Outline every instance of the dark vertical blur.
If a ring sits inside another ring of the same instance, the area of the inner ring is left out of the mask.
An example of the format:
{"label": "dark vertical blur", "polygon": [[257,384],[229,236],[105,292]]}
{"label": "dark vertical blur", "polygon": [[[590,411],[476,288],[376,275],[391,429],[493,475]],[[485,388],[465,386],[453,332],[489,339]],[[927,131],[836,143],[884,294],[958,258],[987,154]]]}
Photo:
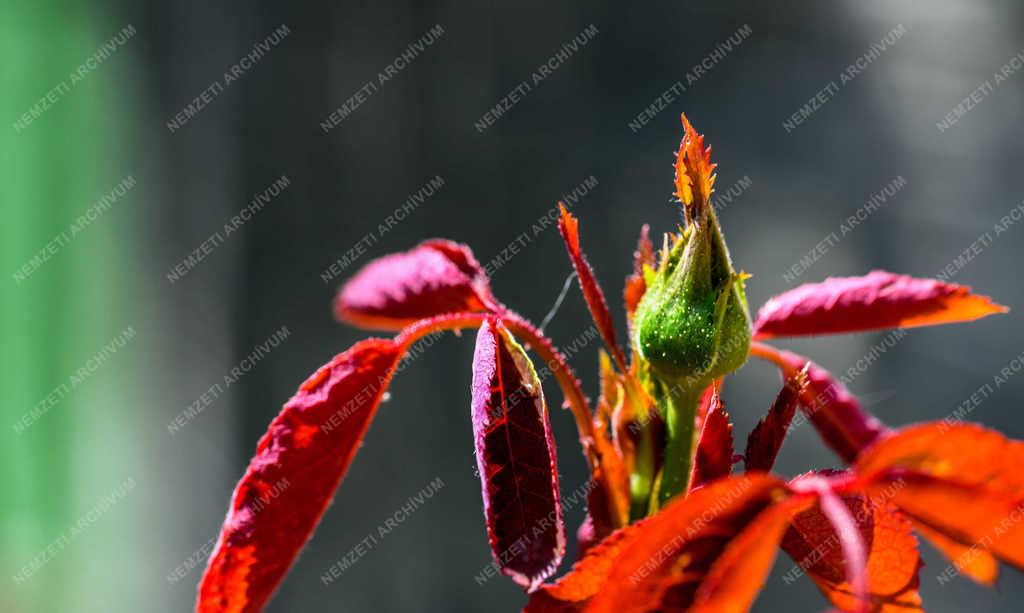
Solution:
{"label": "dark vertical blur", "polygon": [[[643,6],[601,2],[549,3],[364,2],[330,3],[154,3],[122,9],[137,25],[142,92],[134,92],[145,112],[137,137],[157,193],[146,205],[150,246],[143,266],[159,287],[152,295],[174,326],[159,357],[170,386],[188,385],[151,420],[156,429],[283,325],[291,336],[247,373],[217,407],[153,451],[170,480],[162,500],[183,507],[166,515],[164,550],[151,552],[161,608],[184,611],[191,603],[199,571],[169,588],[162,578],[219,528],[230,492],[267,424],[306,375],[365,334],[333,322],[328,304],[336,287],[367,260],[439,235],[466,242],[486,264],[526,232],[521,251],[493,273],[497,296],[537,322],[549,310],[570,268],[555,230],[533,234],[532,223],[590,179],[588,193],[575,204],[585,248],[623,327],[619,295],[639,226],[648,221],[657,236],[681,221],[671,196],[671,154],[680,141],[679,113],[684,110],[713,146],[720,192],[743,185],[720,214],[736,265],[755,275],[748,285],[752,305],[804,281],[880,268],[931,277],[1021,202],[1023,76],[1015,73],[948,130],[935,125],[1021,49],[1024,31],[1019,2],[851,2],[693,2]],[[468,408],[470,338],[444,337],[399,376],[334,504],[270,607],[270,611],[510,611],[526,600],[509,580],[475,580],[490,561],[473,461]],[[1024,348],[1020,310],[976,324],[913,331],[851,385],[883,419],[896,424],[945,416]],[[1024,305],[1018,266],[1024,249],[1024,223],[1011,227],[953,278],[1012,306]],[[983,590],[964,580],[941,587],[935,577],[947,564],[929,551],[920,586],[930,611],[1012,611],[1024,590],[1020,575],[1006,571],[1000,591]],[[291,182],[182,283],[164,284],[165,272],[283,174]],[[774,371],[754,363],[730,381],[726,397],[739,434],[747,432],[778,390]],[[415,494],[439,477],[444,487],[328,586],[320,576]],[[282,24],[291,31],[181,128],[170,132],[165,123]],[[756,610],[822,610],[824,602],[806,578],[790,586],[784,579],[793,562],[782,555]],[[907,184],[791,283],[782,275],[899,175]],[[1021,438],[1024,377],[1008,383],[971,418]],[[830,368],[845,372],[882,334],[805,341],[796,345]],[[906,31],[794,129],[782,124],[898,25]],[[837,463],[806,427],[787,442],[778,469],[788,474]],[[563,491],[570,492],[586,481],[572,421],[555,410]],[[589,327],[585,309],[574,289],[548,328],[556,343],[569,344]],[[389,229],[387,217],[437,174],[445,184]],[[596,394],[596,342],[572,359],[589,393]],[[438,25],[444,31],[382,83],[378,74]],[[538,83],[532,75],[576,37],[587,40]],[[490,126],[484,117],[526,79],[530,89]],[[360,244],[368,248],[340,276],[325,283],[322,274]],[[679,80],[686,87],[642,125],[636,118]],[[369,82],[373,92],[331,128],[321,126]],[[731,50],[706,58],[747,27]],[[573,533],[583,510],[566,512]]]}

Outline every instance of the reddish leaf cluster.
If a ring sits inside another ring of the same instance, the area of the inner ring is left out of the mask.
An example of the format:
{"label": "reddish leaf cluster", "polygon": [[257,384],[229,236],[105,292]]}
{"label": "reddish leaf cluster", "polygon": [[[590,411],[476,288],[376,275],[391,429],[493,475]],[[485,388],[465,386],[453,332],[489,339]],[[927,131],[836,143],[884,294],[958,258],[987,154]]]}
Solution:
{"label": "reddish leaf cluster", "polygon": [[[864,331],[969,321],[1006,310],[963,286],[881,272],[805,285],[768,300],[755,319],[750,354],[778,365],[785,383],[767,413],[748,436],[743,456],[734,454],[732,426],[719,395],[721,378],[705,389],[696,410],[692,472],[688,490],[659,506],[647,495],[659,476],[664,427],[642,359],[619,348],[608,305],[582,250],[577,220],[563,208],[558,226],[589,309],[611,356],[601,352],[601,394],[593,410],[559,350],[528,322],[493,297],[487,276],[466,246],[438,239],[371,262],[340,290],[333,305],[339,319],[362,326],[400,331],[394,339],[369,339],[356,344],[314,373],[271,423],[234,494],[221,533],[200,587],[197,612],[261,611],[313,531],[359,447],[400,360],[415,340],[439,330],[479,327],[473,365],[471,412],[487,533],[498,567],[530,593],[527,611],[746,611],[752,604],[781,547],[836,608],[845,611],[919,611],[917,534],[934,543],[963,574],[988,585],[996,581],[998,560],[1024,570],[1024,444],[975,425],[936,421],[894,431],[866,412],[837,379],[805,358],[759,342],[769,338]],[[578,427],[583,452],[592,473],[587,522],[579,529],[581,555],[570,572],[545,585],[566,551],[554,443],[541,384],[524,345],[551,367]],[[822,438],[848,466],[847,470],[810,472],[788,481],[769,474],[799,407]],[[707,202],[715,183],[709,149],[684,116],[685,137],[677,159],[676,188],[684,204]],[[629,327],[656,261],[645,225],[623,295]],[[268,504],[265,495],[284,479],[289,487]],[[734,475],[733,464],[741,456],[746,471]]]}

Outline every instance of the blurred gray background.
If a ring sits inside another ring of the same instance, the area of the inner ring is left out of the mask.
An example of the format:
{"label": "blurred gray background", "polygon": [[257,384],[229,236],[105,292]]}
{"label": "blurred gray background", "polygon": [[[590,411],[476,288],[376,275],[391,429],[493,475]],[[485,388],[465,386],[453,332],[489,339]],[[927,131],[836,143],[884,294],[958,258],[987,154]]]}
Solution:
{"label": "blurred gray background", "polygon": [[[933,277],[987,231],[993,239],[951,278],[1014,308],[1011,313],[972,324],[913,330],[850,385],[890,425],[943,418],[1024,350],[1024,289],[1020,282],[1024,221],[995,236],[994,225],[1024,200],[1021,128],[1024,75],[1014,72],[996,86],[992,75],[1024,49],[1024,8],[1019,2],[877,1],[827,2],[684,2],[649,4],[520,2],[152,3],[111,8],[106,32],[131,21],[140,32],[130,48],[135,86],[120,103],[135,109],[125,137],[139,153],[146,198],[138,197],[137,308],[147,313],[149,351],[138,355],[158,372],[138,409],[140,451],[124,461],[144,464],[139,497],[122,511],[147,517],[141,562],[103,561],[124,582],[144,586],[147,610],[180,611],[190,608],[200,568],[173,584],[165,577],[217,532],[231,491],[268,423],[306,375],[367,333],[337,324],[329,303],[337,286],[368,260],[436,236],[467,242],[485,264],[525,232],[530,241],[493,275],[495,294],[535,322],[551,307],[570,268],[556,230],[533,235],[531,225],[591,176],[598,182],[575,206],[585,250],[605,288],[623,336],[621,288],[640,226],[649,222],[656,238],[682,220],[672,196],[672,155],[682,135],[678,114],[684,110],[712,145],[720,192],[745,184],[719,213],[736,266],[754,275],[747,285],[752,306],[800,283],[879,268]],[[473,458],[468,406],[472,334],[444,337],[399,375],[333,505],[271,605],[269,611],[502,611],[522,607],[524,594],[507,579],[473,580],[490,561]],[[935,578],[947,565],[926,546],[920,588],[929,611],[1018,611],[1024,588],[1021,574],[1005,568],[998,590],[985,590],[962,578],[942,587]],[[726,383],[725,398],[740,441],[766,409],[780,384],[773,368],[753,362]],[[171,285],[165,273],[283,173],[292,184],[183,279]],[[171,435],[165,425],[282,325],[291,335],[188,425]],[[185,125],[171,133],[165,123],[282,23],[291,32]],[[809,579],[785,584],[792,562],[782,554],[754,610],[821,611],[827,606]],[[328,586],[319,577],[436,477],[444,487]],[[970,418],[1024,439],[1024,376],[1007,381]],[[837,372],[847,370],[885,334],[829,337],[791,344]],[[787,440],[777,469],[786,476],[838,463],[807,426]],[[898,176],[906,183],[793,281],[782,276]],[[328,131],[320,124],[437,24],[444,32]],[[553,412],[564,493],[587,480],[572,421],[566,412]],[[556,343],[571,344],[590,324],[576,286],[547,329]],[[378,226],[436,174],[444,186],[383,235]],[[589,394],[596,395],[596,342],[571,359]],[[537,84],[531,75],[591,25],[593,35]],[[525,79],[532,87],[506,112],[483,131],[475,125]],[[847,83],[840,75],[900,25],[903,32]],[[367,251],[337,278],[325,283],[320,274],[360,243]],[[988,80],[992,85],[955,124],[936,125]],[[794,129],[783,124],[833,82],[838,86]],[[638,116],[680,80],[671,100],[636,130]],[[708,60],[719,46],[746,28],[740,43]],[[583,509],[566,512],[573,534]],[[687,78],[701,62],[710,67],[695,82]],[[87,451],[104,453],[99,439]]]}

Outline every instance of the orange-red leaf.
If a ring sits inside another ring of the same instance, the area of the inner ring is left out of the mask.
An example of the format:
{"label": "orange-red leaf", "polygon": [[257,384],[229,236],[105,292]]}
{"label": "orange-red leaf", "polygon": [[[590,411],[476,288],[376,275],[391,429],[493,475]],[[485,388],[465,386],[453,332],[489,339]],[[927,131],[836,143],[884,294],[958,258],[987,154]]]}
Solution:
{"label": "orange-red leaf", "polygon": [[[998,558],[1024,570],[1024,460],[1024,443],[1007,439],[1000,434],[976,425],[937,422],[913,426],[882,438],[863,453],[854,466],[862,482],[870,491],[893,490],[892,502],[918,523],[972,550],[989,551]],[[967,566],[971,560],[953,559],[954,564]],[[975,572],[985,572],[983,566]]]}
{"label": "orange-red leaf", "polygon": [[558,224],[559,230],[567,249],[583,294],[593,319],[620,370],[626,371],[625,357],[617,343],[613,322],[603,293],[595,278],[593,271],[582,252],[579,241],[578,220],[567,211],[563,204],[559,203],[561,215]]}
{"label": "orange-red leaf", "polygon": [[649,235],[650,229],[648,224],[644,224],[641,228],[640,237],[639,235],[637,246],[634,252],[634,274],[642,274],[645,266],[653,267],[655,263],[654,247]]}
{"label": "orange-red leaf", "polygon": [[632,323],[633,315],[647,289],[644,274],[644,266],[655,267],[654,247],[649,237],[649,225],[643,224],[637,247],[634,253],[634,272],[626,278],[623,294],[624,303],[628,322]]}
{"label": "orange-red leaf", "polygon": [[628,322],[632,326],[634,314],[647,289],[645,279],[639,275],[631,275],[626,278],[623,293],[623,300]]}
{"label": "orange-red leaf", "polygon": [[[629,511],[629,474],[621,457],[604,429],[595,428],[593,442],[596,458],[591,477],[596,484],[603,484],[605,488],[595,487],[589,490],[587,494],[589,508],[592,512],[591,519],[592,526],[596,538],[603,538],[619,527],[628,523]],[[610,508],[600,510],[601,506]]]}
{"label": "orange-red leaf", "polygon": [[493,555],[502,572],[531,592],[555,571],[565,552],[565,534],[558,486],[557,459],[541,383],[525,352],[497,320],[485,322],[479,330],[473,364],[472,399],[472,418],[476,453],[481,481],[487,530]]}
{"label": "orange-red leaf", "polygon": [[424,242],[409,251],[391,254],[374,260],[365,266],[341,287],[334,301],[334,311],[337,319],[365,328],[388,330],[398,330],[418,320],[447,313],[494,310],[497,303],[490,291],[488,277],[467,246],[447,240],[436,239]]}
{"label": "orange-red leaf", "polygon": [[[629,409],[622,376],[614,370],[606,352],[599,350],[600,394],[593,422],[593,444],[596,460],[592,468],[592,477],[596,483],[604,483],[607,492],[598,486],[587,493],[590,504],[590,520],[594,537],[599,540],[607,536],[614,530],[627,524],[629,513],[629,474],[633,460],[634,447],[630,438],[621,436],[615,428],[609,437],[609,425],[614,421],[618,422],[625,418],[624,413]],[[600,512],[602,507],[608,507],[604,512]]]}
{"label": "orange-red leaf", "polygon": [[595,410],[595,425],[603,429],[607,428],[615,412],[624,399],[624,389],[621,375],[614,370],[609,357],[605,350],[598,350],[600,387],[600,395]]}
{"label": "orange-red leaf", "polygon": [[589,549],[582,559],[576,562],[570,572],[559,579],[556,583],[544,586],[533,595],[526,610],[532,612],[557,610],[552,608],[553,603],[574,603],[580,606],[593,596],[603,587],[615,561],[623,546],[639,533],[648,520],[642,520],[634,524],[616,531]]}
{"label": "orange-red leaf", "polygon": [[1024,497],[1024,442],[1008,439],[1000,433],[975,424],[948,422],[929,422],[902,429],[882,439],[868,450],[856,463],[856,470],[863,476],[896,468],[915,471],[934,477],[948,479],[967,485],[974,485],[1005,494],[1009,497]]}
{"label": "orange-red leaf", "polygon": [[[841,496],[856,524],[867,550],[866,587],[872,611],[891,613],[921,610],[921,600],[917,590],[919,582],[918,573],[921,563],[909,521],[897,513],[894,507],[881,498],[869,499],[857,493],[851,492]],[[832,604],[842,610],[856,611],[860,604],[846,575],[846,561],[835,529],[821,511],[820,506],[815,505],[795,517],[792,525],[782,540],[782,547],[815,582]]]}
{"label": "orange-red leaf", "polygon": [[796,336],[851,332],[900,327],[904,328],[970,321],[996,313],[1007,312],[1006,307],[993,303],[988,297],[970,293],[969,287],[875,270],[866,276],[829,278],[820,283],[806,284],[772,298],[761,307],[754,323],[754,336],[761,339],[783,336]]}
{"label": "orange-red leaf", "polygon": [[[594,547],[556,584],[545,586],[532,598],[527,610],[534,613],[580,610],[599,612],[627,613],[644,611],[685,609],[693,602],[704,579],[732,540],[739,535],[766,509],[786,499],[789,494],[784,482],[767,475],[740,475],[716,481],[683,497],[677,497],[653,516],[619,530]],[[703,593],[706,600],[718,595],[718,587],[743,578],[730,572],[734,564],[728,563],[715,574]],[[756,592],[762,582],[753,576],[753,584],[743,593]],[[770,546],[778,547],[777,538]]]}
{"label": "orange-red leaf", "polygon": [[[832,528],[843,559],[843,575],[848,586],[854,603],[859,603],[854,610],[862,612],[864,603],[868,603],[867,580],[867,547],[854,515],[836,492],[836,482],[818,473],[809,473],[791,481],[789,486],[795,490],[814,492],[818,494],[818,506],[822,516]],[[842,479],[839,483],[848,484],[848,479]]]}
{"label": "orange-red leaf", "polygon": [[914,529],[925,538],[949,560],[956,560],[958,572],[983,585],[994,586],[999,576],[998,560],[989,552],[981,549],[976,549],[958,542],[942,533],[919,522],[913,522]]}
{"label": "orange-red leaf", "polygon": [[768,576],[784,533],[794,516],[813,501],[807,497],[791,497],[773,505],[761,513],[734,539],[729,543],[711,567],[699,588],[690,611],[692,613],[743,613],[749,610]]}
{"label": "orange-red leaf", "polygon": [[616,557],[602,589],[591,600],[586,610],[590,613],[620,613],[658,610],[668,597],[675,605],[692,601],[709,569],[725,548],[759,513],[787,495],[784,484],[775,478],[764,475],[745,475],[722,479],[674,500],[643,524],[643,528],[632,532]]}
{"label": "orange-red leaf", "polygon": [[318,522],[354,456],[387,387],[404,347],[390,340],[368,338],[339,355],[306,380],[271,423],[234,494],[216,546],[200,584],[196,610],[200,613],[253,612],[262,610]]}
{"label": "orange-red leaf", "polygon": [[759,421],[748,437],[744,459],[746,471],[770,471],[773,466],[789,428],[801,395],[808,385],[807,366],[786,379],[782,389],[771,406],[766,416]]}

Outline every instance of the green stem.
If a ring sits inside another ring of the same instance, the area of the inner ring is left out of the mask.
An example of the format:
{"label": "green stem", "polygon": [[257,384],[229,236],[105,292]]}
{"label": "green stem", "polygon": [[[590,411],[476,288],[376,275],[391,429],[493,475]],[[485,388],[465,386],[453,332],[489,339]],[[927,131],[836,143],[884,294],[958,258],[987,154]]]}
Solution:
{"label": "green stem", "polygon": [[689,488],[696,446],[696,434],[695,423],[697,406],[700,400],[702,390],[688,390],[677,383],[666,390],[660,401],[664,402],[663,414],[666,422],[666,436],[667,440],[661,480],[658,495],[659,507],[663,507],[667,502],[677,495],[685,493]]}
{"label": "green stem", "polygon": [[637,442],[633,472],[630,476],[630,495],[631,499],[630,520],[635,521],[648,515],[655,474],[655,458],[656,448],[654,438],[655,429],[648,423],[644,423]]}

